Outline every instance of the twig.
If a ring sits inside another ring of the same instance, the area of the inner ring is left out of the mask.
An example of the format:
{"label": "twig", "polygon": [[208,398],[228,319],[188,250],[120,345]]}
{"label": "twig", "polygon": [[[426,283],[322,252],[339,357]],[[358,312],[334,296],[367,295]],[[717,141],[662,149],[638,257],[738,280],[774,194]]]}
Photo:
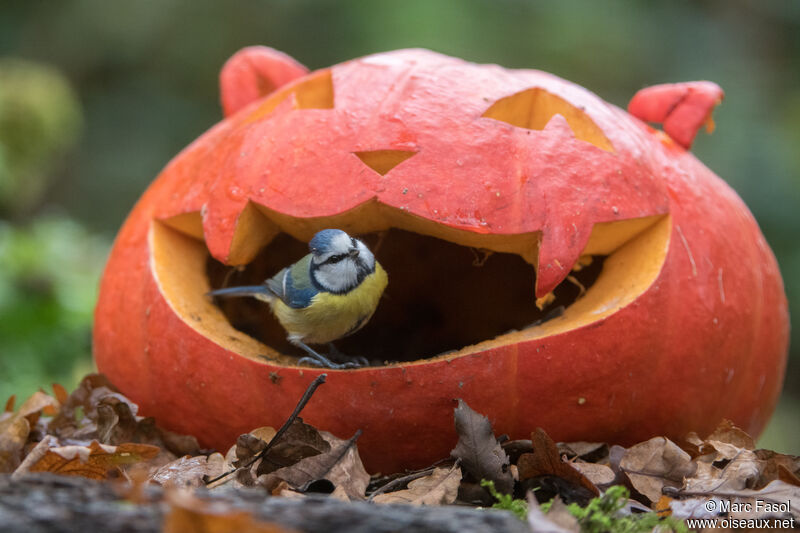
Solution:
{"label": "twig", "polygon": [[372,501],[374,497],[396,487],[401,486],[404,484],[429,475],[434,471],[435,467],[429,467],[429,468],[412,473],[392,480],[379,487],[369,495],[368,501]]}
{"label": "twig", "polygon": [[[396,478],[382,485],[372,492],[366,501],[372,501],[374,497],[395,488],[411,482],[415,480],[429,475],[433,473],[437,467],[436,465],[417,471],[401,477]],[[454,463],[451,468],[451,470],[459,465],[461,461],[459,457]],[[439,461],[437,464],[441,463],[443,461]]]}
{"label": "twig", "polygon": [[12,474],[10,479],[16,479],[28,473],[31,467],[37,463],[41,459],[45,456],[51,447],[58,446],[58,439],[52,435],[45,435],[43,439],[31,450]]}
{"label": "twig", "polygon": [[301,398],[294,410],[274,436],[265,447],[246,464],[231,470],[209,480],[205,480],[206,485],[209,485],[232,474],[241,468],[248,468],[258,460],[264,457],[273,446],[277,443],[280,438],[288,429],[297,418],[302,410],[311,398],[317,388],[326,381],[327,374],[323,373],[318,376],[308,387]]}

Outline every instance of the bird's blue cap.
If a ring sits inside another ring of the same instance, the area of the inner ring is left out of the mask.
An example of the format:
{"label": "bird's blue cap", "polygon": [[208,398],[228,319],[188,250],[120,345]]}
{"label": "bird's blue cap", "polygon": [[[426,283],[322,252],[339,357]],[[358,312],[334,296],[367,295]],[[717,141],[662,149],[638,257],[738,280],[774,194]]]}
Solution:
{"label": "bird's blue cap", "polygon": [[348,235],[344,231],[337,229],[325,229],[316,233],[309,243],[309,248],[312,253],[323,253],[329,249],[332,240],[337,236],[341,234]]}

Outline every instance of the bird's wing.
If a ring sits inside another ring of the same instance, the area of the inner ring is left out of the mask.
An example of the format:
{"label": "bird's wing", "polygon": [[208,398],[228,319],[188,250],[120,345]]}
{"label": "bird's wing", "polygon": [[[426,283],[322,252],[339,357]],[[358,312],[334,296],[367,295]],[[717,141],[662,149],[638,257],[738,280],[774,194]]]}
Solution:
{"label": "bird's wing", "polygon": [[285,268],[280,271],[274,276],[264,281],[263,285],[273,294],[280,299],[285,300],[284,281],[283,283],[284,278],[288,271],[288,268]]}
{"label": "bird's wing", "polygon": [[292,308],[299,309],[307,307],[311,304],[311,300],[318,292],[311,283],[310,274],[310,265],[311,255],[309,254],[290,267],[284,269],[277,274],[272,278],[268,279],[265,283],[269,289],[273,292],[288,306]]}

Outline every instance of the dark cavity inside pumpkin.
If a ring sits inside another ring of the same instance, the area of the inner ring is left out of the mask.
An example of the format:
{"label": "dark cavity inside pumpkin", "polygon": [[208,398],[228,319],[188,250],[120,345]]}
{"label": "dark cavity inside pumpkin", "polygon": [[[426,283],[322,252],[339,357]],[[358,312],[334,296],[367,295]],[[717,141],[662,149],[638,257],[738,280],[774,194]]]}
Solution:
{"label": "dark cavity inside pumpkin", "polygon": [[[594,256],[588,265],[578,267],[566,281],[558,286],[546,305],[536,306],[534,295],[535,268],[518,255],[462,246],[439,239],[397,229],[360,235],[389,274],[390,281],[373,319],[360,331],[334,343],[343,353],[364,356],[373,361],[411,361],[443,354],[510,332],[527,328],[559,316],[595,282],[602,268],[603,256]],[[228,267],[210,257],[206,266],[211,288],[258,284],[309,252],[307,244],[281,232],[248,264],[241,267]],[[304,355],[286,340],[286,333],[271,313],[268,305],[251,298],[219,300],[218,305],[234,328],[287,355]]]}

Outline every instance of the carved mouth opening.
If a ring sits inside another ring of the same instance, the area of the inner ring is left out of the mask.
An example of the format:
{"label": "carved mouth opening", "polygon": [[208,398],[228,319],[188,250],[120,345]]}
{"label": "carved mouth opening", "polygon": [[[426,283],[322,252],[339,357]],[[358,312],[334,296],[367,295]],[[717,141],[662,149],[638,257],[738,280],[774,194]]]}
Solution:
{"label": "carved mouth opening", "polygon": [[[572,274],[569,282],[560,284],[553,293],[553,299],[539,309],[533,299],[535,268],[516,254],[495,252],[457,245],[443,240],[397,229],[391,229],[378,233],[359,235],[389,274],[389,284],[372,319],[359,331],[334,343],[337,349],[348,355],[360,355],[377,362],[405,362],[452,352],[515,330],[521,330],[558,316],[593,285],[602,268],[603,256],[595,256],[590,264]],[[210,257],[206,266],[211,288],[259,284],[309,252],[307,244],[281,232],[248,264],[239,268],[227,266]],[[303,352],[286,341],[286,334],[265,303],[249,298],[233,298],[216,302],[233,327],[285,354],[303,356]]]}
{"label": "carved mouth opening", "polygon": [[[366,357],[374,364],[421,361],[438,357],[454,357],[498,346],[565,332],[600,320],[631,303],[655,281],[665,259],[671,227],[668,214],[596,225],[582,260],[592,256],[591,264],[574,267],[569,279],[561,283],[553,293],[554,299],[539,309],[534,294],[537,234],[504,236],[472,234],[403,215],[378,223],[372,208],[323,220],[310,221],[273,214],[253,204],[242,215],[230,253],[241,266],[225,265],[210,256],[203,240],[199,213],[192,213],[153,223],[150,236],[153,273],[168,303],[185,321],[202,334],[239,355],[292,366],[303,353],[288,343],[285,332],[272,315],[268,305],[249,298],[228,299],[218,305],[204,295],[214,287],[258,284],[308,253],[307,241],[314,232],[325,227],[339,227],[363,239],[389,274],[389,284],[372,320],[357,333],[335,342],[335,347],[345,354]],[[237,242],[251,250],[236,249]]]}

